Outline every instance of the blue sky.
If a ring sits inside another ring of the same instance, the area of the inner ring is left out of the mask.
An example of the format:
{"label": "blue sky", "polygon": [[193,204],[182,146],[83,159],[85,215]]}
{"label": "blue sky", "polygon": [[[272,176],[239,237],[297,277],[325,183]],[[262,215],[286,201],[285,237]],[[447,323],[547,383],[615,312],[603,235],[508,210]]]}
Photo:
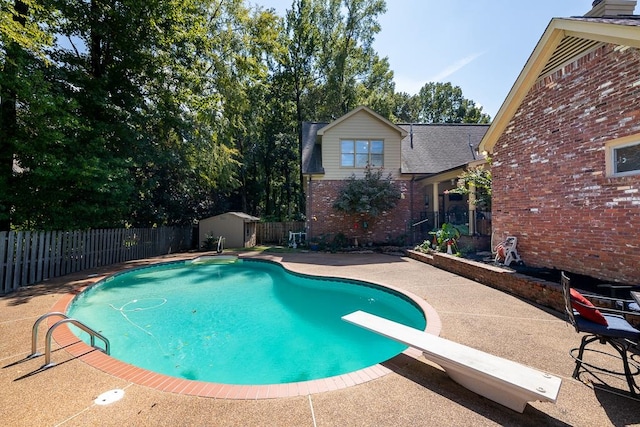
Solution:
{"label": "blue sky", "polygon": [[[592,0],[387,0],[387,12],[379,19],[382,29],[378,34],[374,45],[380,57],[388,57],[396,85],[396,91],[414,94],[428,81],[449,82],[461,88],[464,96],[483,106],[483,111],[494,117],[552,18],[559,17],[582,16],[591,9]],[[253,4],[275,9],[278,14],[283,16],[286,9],[290,8],[292,0],[249,0]]]}

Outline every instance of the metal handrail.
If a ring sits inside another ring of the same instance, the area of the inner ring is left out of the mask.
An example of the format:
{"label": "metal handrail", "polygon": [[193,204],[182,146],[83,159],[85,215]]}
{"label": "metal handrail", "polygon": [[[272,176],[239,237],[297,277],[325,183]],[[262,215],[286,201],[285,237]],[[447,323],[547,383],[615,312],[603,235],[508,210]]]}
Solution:
{"label": "metal handrail", "polygon": [[[45,363],[42,368],[47,368],[53,366],[54,364],[50,362],[51,356],[51,340],[53,332],[60,324],[71,323],[90,335],[91,346],[96,349],[105,352],[108,356],[110,353],[110,343],[108,339],[101,334],[79,321],[69,317],[65,314],[61,312],[50,312],[39,317],[34,324],[32,328],[32,337],[31,354],[26,358],[30,359],[41,355],[37,350],[38,329],[41,322],[48,317],[57,316],[64,318],[54,324],[48,329],[45,340]],[[95,342],[96,336],[104,342],[105,346],[104,351],[101,347],[96,347]]]}
{"label": "metal handrail", "polygon": [[[104,352],[108,355],[110,354],[110,344],[107,338],[101,334],[85,325],[81,322],[75,319],[66,317],[66,318],[61,320],[52,325],[47,332],[45,348],[45,364],[41,367],[45,369],[55,365],[50,362],[51,354],[51,339],[54,329],[63,324],[70,322],[90,335],[91,345],[92,347]],[[105,343],[105,350],[95,346],[95,337],[97,337]]]}
{"label": "metal handrail", "polygon": [[55,316],[59,316],[64,318],[68,318],[65,313],[59,312],[51,312],[43,315],[38,318],[35,322],[32,328],[31,353],[27,358],[33,358],[42,355],[42,353],[38,353],[37,349],[38,329],[41,322],[45,319],[49,317]]}

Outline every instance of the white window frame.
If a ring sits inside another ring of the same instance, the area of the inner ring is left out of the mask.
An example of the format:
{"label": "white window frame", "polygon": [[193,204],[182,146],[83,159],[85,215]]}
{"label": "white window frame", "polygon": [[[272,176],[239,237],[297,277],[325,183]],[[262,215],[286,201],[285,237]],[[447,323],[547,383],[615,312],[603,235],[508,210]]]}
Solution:
{"label": "white window frame", "polygon": [[636,169],[622,172],[618,172],[617,167],[617,156],[616,151],[620,149],[635,146],[640,146],[640,135],[634,135],[607,142],[605,145],[605,151],[606,173],[608,177],[619,177],[636,175],[640,175],[640,166]]}
{"label": "white window frame", "polygon": [[[353,139],[340,139],[340,167],[344,168],[363,169],[368,165],[379,168],[384,166],[384,139],[372,139],[357,138]],[[351,148],[346,148],[346,144],[351,144]],[[380,147],[374,147],[374,144]],[[350,161],[345,162],[348,158]],[[379,162],[374,159],[379,159]],[[366,155],[366,161],[364,161]]]}

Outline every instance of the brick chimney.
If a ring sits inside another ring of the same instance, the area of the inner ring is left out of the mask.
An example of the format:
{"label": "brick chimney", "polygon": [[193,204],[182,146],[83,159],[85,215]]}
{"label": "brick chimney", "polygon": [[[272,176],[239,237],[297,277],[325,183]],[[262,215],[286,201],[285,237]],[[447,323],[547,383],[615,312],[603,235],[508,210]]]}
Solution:
{"label": "brick chimney", "polygon": [[597,17],[610,16],[629,15],[633,15],[637,1],[635,0],[595,0],[592,4],[592,9],[584,15],[587,17]]}

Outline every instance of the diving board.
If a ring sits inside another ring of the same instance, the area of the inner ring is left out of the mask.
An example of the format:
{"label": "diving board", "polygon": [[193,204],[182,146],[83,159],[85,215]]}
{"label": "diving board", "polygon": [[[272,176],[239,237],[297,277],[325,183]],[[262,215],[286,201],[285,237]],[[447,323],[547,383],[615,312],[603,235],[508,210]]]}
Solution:
{"label": "diving board", "polygon": [[538,401],[556,402],[561,383],[561,378],[537,370],[528,366],[481,351],[372,314],[361,311],[357,311],[341,317],[345,321],[422,351],[425,357],[442,367],[450,378],[466,388],[522,414],[529,401]]}

